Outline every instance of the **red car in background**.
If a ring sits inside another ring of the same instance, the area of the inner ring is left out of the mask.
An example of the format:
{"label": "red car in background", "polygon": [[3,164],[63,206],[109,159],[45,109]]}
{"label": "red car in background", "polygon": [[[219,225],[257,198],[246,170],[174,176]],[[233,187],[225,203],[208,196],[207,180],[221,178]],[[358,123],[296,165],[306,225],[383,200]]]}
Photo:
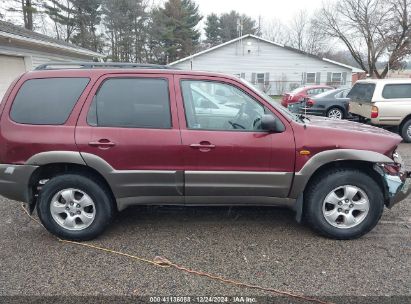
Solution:
{"label": "red car in background", "polygon": [[311,86],[306,86],[297,88],[294,90],[288,93],[283,94],[282,100],[281,103],[285,108],[289,105],[287,104],[295,103],[300,101],[307,97],[309,97],[322,93],[326,91],[336,89],[332,87],[324,85],[315,85]]}

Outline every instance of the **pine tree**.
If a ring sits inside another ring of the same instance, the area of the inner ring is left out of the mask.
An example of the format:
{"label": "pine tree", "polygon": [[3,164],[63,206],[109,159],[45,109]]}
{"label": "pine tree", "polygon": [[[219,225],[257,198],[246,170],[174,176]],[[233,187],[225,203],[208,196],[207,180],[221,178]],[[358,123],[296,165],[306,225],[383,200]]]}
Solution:
{"label": "pine tree", "polygon": [[[254,34],[257,32],[256,21],[251,18],[245,14],[241,15],[237,12],[233,10],[233,11],[221,15],[219,19],[220,21],[222,43],[239,37],[239,35]],[[239,30],[241,25],[241,31]]]}
{"label": "pine tree", "polygon": [[74,10],[73,5],[70,1],[66,0],[67,1],[55,0],[49,0],[49,3],[44,4],[45,13],[48,14],[51,19],[54,23],[54,27],[58,39],[66,40],[64,41],[69,42],[73,33],[75,29],[75,14]]}
{"label": "pine tree", "polygon": [[158,41],[164,49],[164,52],[160,61],[167,63],[174,61],[192,54],[196,49],[199,43],[200,33],[196,28],[196,27],[202,18],[199,13],[197,5],[191,0],[169,0],[165,3],[164,8],[159,8],[152,11],[152,34],[154,35],[153,39]]}
{"label": "pine tree", "polygon": [[206,43],[210,45],[208,46],[213,46],[217,45],[221,43],[221,31],[220,22],[218,16],[214,13],[213,13],[209,15],[208,14],[207,19],[205,25]]}
{"label": "pine tree", "polygon": [[96,51],[102,51],[103,44],[101,35],[97,35],[97,28],[101,21],[101,11],[100,9],[102,0],[89,0],[85,1],[81,0],[49,0],[49,3],[44,4],[45,11],[50,17],[54,23],[57,36],[59,39],[63,39],[68,42],[71,42],[82,47]]}
{"label": "pine tree", "polygon": [[106,28],[106,34],[110,42],[110,56],[113,61],[142,62],[147,62],[147,51],[146,47],[148,38],[148,33],[147,29],[148,21],[148,14],[146,11],[147,8],[144,0],[103,0],[103,23]]}
{"label": "pine tree", "polygon": [[101,10],[99,10],[102,0],[89,0],[85,1],[81,0],[71,0],[75,8],[75,12],[76,34],[72,37],[71,42],[85,48],[97,51],[102,49],[102,41],[100,36],[96,32],[96,27],[100,24],[101,20]]}

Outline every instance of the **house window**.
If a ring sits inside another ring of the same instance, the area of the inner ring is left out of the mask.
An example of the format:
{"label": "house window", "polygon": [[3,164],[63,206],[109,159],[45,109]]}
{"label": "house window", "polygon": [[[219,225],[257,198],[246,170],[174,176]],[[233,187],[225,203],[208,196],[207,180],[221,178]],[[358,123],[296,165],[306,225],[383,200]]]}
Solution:
{"label": "house window", "polygon": [[342,73],[332,73],[332,77],[331,82],[334,84],[341,84],[342,80]]}
{"label": "house window", "polygon": [[245,79],[245,73],[237,73],[235,74],[233,75],[239,78]]}
{"label": "house window", "polygon": [[309,84],[315,84],[316,82],[316,73],[310,73],[312,72],[306,74],[306,83]]}
{"label": "house window", "polygon": [[263,73],[257,73],[256,77],[257,79],[257,83],[262,84],[264,84],[265,78],[265,74]]}

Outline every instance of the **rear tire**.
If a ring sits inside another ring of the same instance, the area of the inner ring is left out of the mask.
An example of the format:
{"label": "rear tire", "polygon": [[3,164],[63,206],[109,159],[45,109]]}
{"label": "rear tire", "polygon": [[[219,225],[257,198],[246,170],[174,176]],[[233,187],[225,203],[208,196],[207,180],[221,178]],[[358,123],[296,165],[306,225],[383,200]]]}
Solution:
{"label": "rear tire", "polygon": [[383,194],[378,184],[368,175],[361,171],[353,169],[335,169],[326,172],[313,180],[309,185],[305,194],[305,217],[310,226],[316,231],[325,236],[330,238],[344,240],[358,238],[367,233],[375,227],[381,217],[384,207],[384,203]]}
{"label": "rear tire", "polygon": [[62,239],[81,241],[91,240],[101,234],[112,220],[115,211],[113,202],[109,193],[105,186],[91,176],[79,174],[63,174],[55,177],[49,180],[43,187],[40,193],[37,205],[37,211],[40,219],[45,228],[51,233]]}
{"label": "rear tire", "polygon": [[340,120],[344,118],[344,112],[339,108],[334,107],[334,108],[329,109],[327,112],[327,117],[330,118]]}
{"label": "rear tire", "polygon": [[405,142],[410,143],[411,141],[411,119],[407,120],[402,126],[400,130],[400,133],[404,141]]}

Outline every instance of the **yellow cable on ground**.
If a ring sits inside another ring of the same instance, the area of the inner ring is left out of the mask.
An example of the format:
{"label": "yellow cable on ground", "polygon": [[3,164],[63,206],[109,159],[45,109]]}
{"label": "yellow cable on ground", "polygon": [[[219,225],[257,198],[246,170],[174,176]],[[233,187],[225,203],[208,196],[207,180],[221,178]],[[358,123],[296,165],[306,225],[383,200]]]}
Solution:
{"label": "yellow cable on ground", "polygon": [[[104,252],[122,256],[132,259],[147,263],[159,267],[172,267],[178,270],[188,273],[209,278],[220,282],[240,287],[244,287],[248,288],[277,294],[289,297],[316,303],[323,304],[333,304],[335,303],[320,300],[295,293],[284,291],[278,290],[273,288],[265,287],[260,286],[229,279],[216,275],[205,272],[193,270],[180,265],[174,263],[163,257],[157,256],[152,260],[147,259],[133,255],[110,249],[87,243],[74,241],[64,240],[57,237],[57,240],[62,243],[73,244],[98,250]],[[39,221],[29,214],[23,204],[22,206],[24,212],[34,221],[41,226],[43,226]]]}

